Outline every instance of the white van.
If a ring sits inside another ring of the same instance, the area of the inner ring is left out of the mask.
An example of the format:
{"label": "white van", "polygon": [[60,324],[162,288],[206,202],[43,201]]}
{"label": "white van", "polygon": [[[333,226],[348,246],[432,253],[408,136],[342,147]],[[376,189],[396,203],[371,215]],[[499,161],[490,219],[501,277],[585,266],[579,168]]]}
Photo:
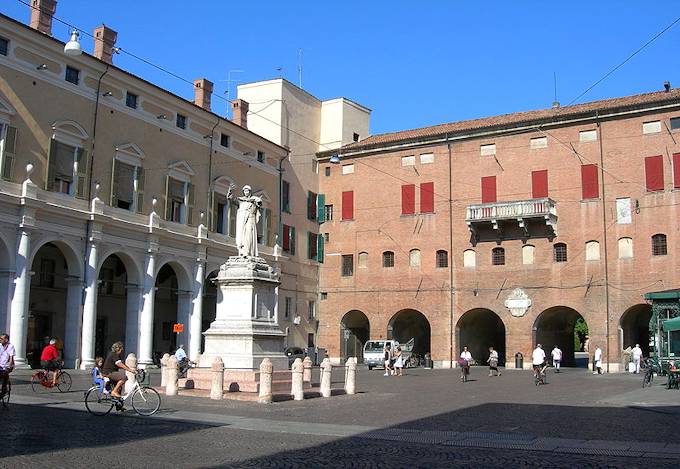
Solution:
{"label": "white van", "polygon": [[371,370],[375,367],[384,367],[384,348],[387,343],[394,354],[396,348],[399,344],[399,342],[395,340],[368,340],[364,346],[363,359],[369,370]]}

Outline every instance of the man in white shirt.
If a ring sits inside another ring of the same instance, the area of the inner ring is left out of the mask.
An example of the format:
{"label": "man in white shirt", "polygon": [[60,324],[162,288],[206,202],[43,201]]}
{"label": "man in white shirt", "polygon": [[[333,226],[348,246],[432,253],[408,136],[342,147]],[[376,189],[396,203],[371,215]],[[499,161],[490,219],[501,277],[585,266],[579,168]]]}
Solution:
{"label": "man in white shirt", "polygon": [[634,373],[638,373],[640,372],[640,368],[641,360],[643,356],[643,354],[639,344],[636,344],[634,348],[633,348],[631,352],[632,358],[635,368],[635,369]]}
{"label": "man in white shirt", "polygon": [[559,349],[557,345],[555,345],[551,353],[553,361],[553,363],[556,369],[556,373],[560,373],[560,366],[562,358],[562,353],[561,349]]}
{"label": "man in white shirt", "polygon": [[598,345],[597,347],[594,354],[594,364],[596,369],[597,370],[592,373],[596,375],[601,374],[602,374],[602,362],[601,364],[602,356],[602,351],[601,349]]}
{"label": "man in white shirt", "polygon": [[9,341],[9,335],[3,333],[0,337],[0,380],[2,384],[0,391],[0,395],[4,396],[7,391],[7,386],[9,379],[9,373],[13,372],[14,364],[15,348]]}
{"label": "man in white shirt", "polygon": [[543,349],[541,344],[538,344],[532,353],[532,363],[534,371],[536,377],[540,371],[542,371],[543,366],[546,360],[546,355]]}

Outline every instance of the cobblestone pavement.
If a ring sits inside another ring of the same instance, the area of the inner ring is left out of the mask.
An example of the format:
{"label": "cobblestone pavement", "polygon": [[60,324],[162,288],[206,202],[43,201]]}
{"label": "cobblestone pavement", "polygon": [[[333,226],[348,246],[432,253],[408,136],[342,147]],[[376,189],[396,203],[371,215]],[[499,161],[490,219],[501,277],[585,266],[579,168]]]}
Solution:
{"label": "cobblestone pavement", "polygon": [[136,417],[129,412],[97,418],[84,412],[82,391],[88,387],[88,376],[75,372],[72,393],[32,393],[25,372],[15,373],[12,406],[0,412],[3,425],[3,443],[0,447],[0,467],[91,467],[98,464],[132,467],[313,467],[640,467],[680,467],[680,438],[673,430],[680,415],[680,393],[658,386],[643,390],[638,376],[625,375],[592,376],[580,370],[567,370],[559,375],[550,375],[549,386],[534,387],[529,372],[509,371],[498,378],[486,377],[483,369],[473,369],[473,382],[459,383],[455,370],[415,370],[405,377],[383,377],[381,372],[359,371],[359,395],[265,405],[231,400],[217,402],[199,398],[164,396],[162,411],[152,418]]}

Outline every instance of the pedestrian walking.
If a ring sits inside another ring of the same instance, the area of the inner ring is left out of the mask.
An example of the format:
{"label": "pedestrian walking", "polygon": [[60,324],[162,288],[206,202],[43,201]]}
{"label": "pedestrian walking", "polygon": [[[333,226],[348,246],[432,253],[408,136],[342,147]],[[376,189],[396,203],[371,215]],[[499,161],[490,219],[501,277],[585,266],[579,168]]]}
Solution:
{"label": "pedestrian walking", "polygon": [[557,345],[555,345],[551,353],[552,358],[554,367],[556,368],[555,372],[558,373],[560,372],[560,367],[562,359],[562,353],[561,349],[559,349]]}
{"label": "pedestrian walking", "polygon": [[593,372],[594,375],[602,374],[602,351],[601,349],[598,345],[594,353],[594,364],[596,371]]}
{"label": "pedestrian walking", "polygon": [[498,369],[498,363],[499,359],[497,350],[496,352],[493,347],[489,347],[489,357],[487,361],[489,364],[489,376],[493,376],[493,372],[496,371],[496,376],[500,376],[501,374]]}
{"label": "pedestrian walking", "polygon": [[634,348],[632,349],[631,354],[634,365],[634,373],[639,373],[640,371],[640,366],[643,355],[642,351],[639,345],[640,344],[636,344]]}
{"label": "pedestrian walking", "polygon": [[391,349],[388,342],[387,344],[386,342],[384,349],[384,361],[385,371],[384,376],[390,376],[391,366],[390,367],[392,355],[391,350]]}
{"label": "pedestrian walking", "polygon": [[404,363],[402,350],[401,350],[400,346],[397,346],[396,348],[394,368],[394,373],[398,376],[403,376],[403,369]]}
{"label": "pedestrian walking", "polygon": [[470,373],[470,365],[472,361],[472,356],[469,351],[467,346],[465,346],[459,358],[458,363],[461,368],[461,381],[466,382]]}

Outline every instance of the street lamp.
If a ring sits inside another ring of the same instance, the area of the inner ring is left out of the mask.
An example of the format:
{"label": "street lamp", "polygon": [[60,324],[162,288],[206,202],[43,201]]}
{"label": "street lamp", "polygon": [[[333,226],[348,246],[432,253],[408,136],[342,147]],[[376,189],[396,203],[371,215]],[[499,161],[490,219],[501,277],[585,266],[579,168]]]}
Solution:
{"label": "street lamp", "polygon": [[332,154],[329,160],[331,164],[338,164],[341,162],[340,157],[338,154]]}
{"label": "street lamp", "polygon": [[69,56],[77,56],[81,54],[82,50],[81,45],[79,41],[79,32],[76,30],[72,31],[70,40],[65,44],[64,49],[64,53]]}

